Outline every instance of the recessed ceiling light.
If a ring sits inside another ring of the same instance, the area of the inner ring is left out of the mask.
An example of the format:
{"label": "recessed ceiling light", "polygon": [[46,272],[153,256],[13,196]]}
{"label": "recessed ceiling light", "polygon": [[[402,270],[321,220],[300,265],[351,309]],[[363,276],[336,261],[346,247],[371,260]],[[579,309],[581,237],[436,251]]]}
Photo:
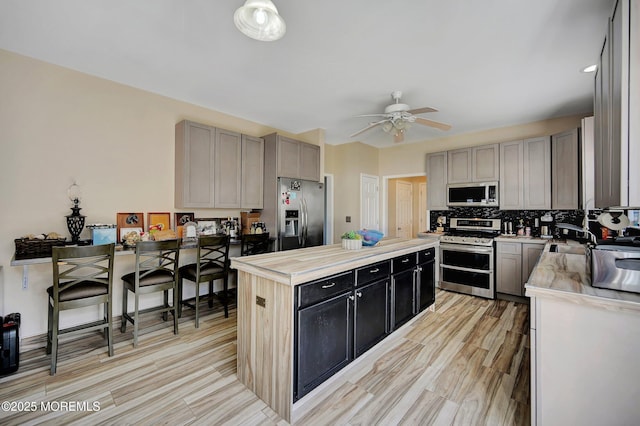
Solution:
{"label": "recessed ceiling light", "polygon": [[596,71],[597,70],[597,66],[596,64],[592,64],[582,69],[581,72],[586,73],[591,73]]}

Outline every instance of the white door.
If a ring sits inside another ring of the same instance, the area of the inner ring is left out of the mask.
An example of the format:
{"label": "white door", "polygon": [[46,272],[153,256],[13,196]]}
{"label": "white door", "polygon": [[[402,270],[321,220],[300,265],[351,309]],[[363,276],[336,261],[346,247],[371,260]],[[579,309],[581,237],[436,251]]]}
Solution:
{"label": "white door", "polygon": [[361,174],[361,212],[360,216],[361,220],[360,229],[372,229],[379,230],[379,178],[376,176]]}
{"label": "white door", "polygon": [[419,206],[418,211],[419,209],[419,223],[418,232],[424,232],[429,229],[429,224],[427,220],[427,203],[426,199],[427,193],[427,183],[419,183],[419,195],[418,200]]}
{"label": "white door", "polygon": [[407,238],[412,238],[413,219],[412,208],[412,184],[408,182],[398,181],[396,184],[396,224],[397,228],[396,233],[396,237]]}

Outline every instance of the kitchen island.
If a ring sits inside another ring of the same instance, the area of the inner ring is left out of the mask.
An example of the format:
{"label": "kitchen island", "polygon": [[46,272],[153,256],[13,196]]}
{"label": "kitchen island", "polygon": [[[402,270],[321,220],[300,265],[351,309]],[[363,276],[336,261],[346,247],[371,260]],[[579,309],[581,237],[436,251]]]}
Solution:
{"label": "kitchen island", "polygon": [[[582,245],[548,243],[543,252],[526,285],[526,295],[531,298],[530,310],[531,384],[531,424],[576,424],[587,425],[640,424],[640,406],[637,401],[640,396],[640,369],[637,362],[640,357],[640,294],[591,287],[590,256]],[[556,252],[548,251],[553,244],[558,248]]]}
{"label": "kitchen island", "polygon": [[433,303],[435,267],[438,242],[424,239],[393,239],[383,239],[376,247],[364,247],[359,250],[345,250],[339,245],[322,246],[231,259],[231,267],[238,270],[237,336],[237,378],[287,421],[292,422],[294,403],[421,311]]}

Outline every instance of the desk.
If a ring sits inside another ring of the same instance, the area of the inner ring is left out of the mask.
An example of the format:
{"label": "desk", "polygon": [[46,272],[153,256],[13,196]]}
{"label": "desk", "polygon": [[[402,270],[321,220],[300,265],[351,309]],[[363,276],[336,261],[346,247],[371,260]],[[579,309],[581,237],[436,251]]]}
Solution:
{"label": "desk", "polygon": [[[9,265],[14,266],[23,266],[22,289],[28,289],[28,267],[31,265],[51,263],[53,258],[49,257],[20,259],[15,259],[15,252]],[[121,245],[116,245],[115,254],[116,256],[129,255],[135,255],[135,248],[125,248]],[[198,245],[194,242],[190,242],[181,245],[181,250],[186,249],[195,249]],[[240,246],[241,240],[233,237],[230,241],[230,246]]]}

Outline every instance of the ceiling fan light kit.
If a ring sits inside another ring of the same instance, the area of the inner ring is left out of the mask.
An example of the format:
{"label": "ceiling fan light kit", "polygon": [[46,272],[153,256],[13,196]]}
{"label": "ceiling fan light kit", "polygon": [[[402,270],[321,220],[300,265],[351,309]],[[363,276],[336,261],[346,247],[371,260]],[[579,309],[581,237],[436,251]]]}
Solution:
{"label": "ceiling fan light kit", "polygon": [[237,28],[244,34],[253,39],[261,41],[274,41],[279,39],[286,33],[286,25],[283,19],[278,13],[277,9],[271,0],[246,0],[243,6],[237,9],[234,15],[234,22]]}
{"label": "ceiling fan light kit", "polygon": [[412,122],[446,131],[452,127],[447,124],[421,118],[414,115],[431,112],[437,112],[436,109],[429,107],[410,109],[409,105],[400,102],[403,93],[399,91],[395,91],[390,94],[394,102],[383,109],[385,113],[361,115],[357,117],[382,117],[382,119],[376,122],[372,122],[366,127],[351,135],[352,138],[370,129],[381,125],[383,131],[394,134],[394,142],[403,142],[405,132],[410,126]]}

